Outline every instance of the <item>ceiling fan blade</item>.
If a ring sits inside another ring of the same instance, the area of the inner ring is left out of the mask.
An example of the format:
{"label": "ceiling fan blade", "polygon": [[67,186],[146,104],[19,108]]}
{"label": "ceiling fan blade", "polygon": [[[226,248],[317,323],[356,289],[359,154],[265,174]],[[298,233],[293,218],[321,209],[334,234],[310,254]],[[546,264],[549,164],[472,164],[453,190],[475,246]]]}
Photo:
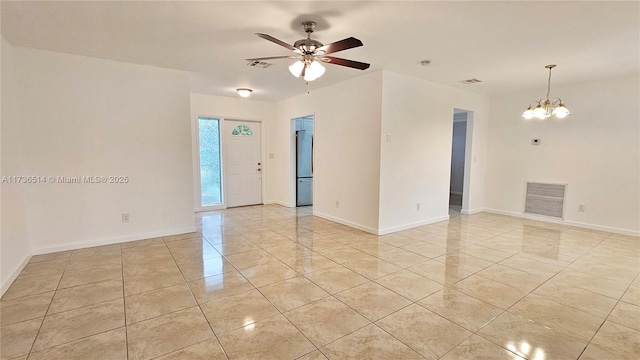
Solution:
{"label": "ceiling fan blade", "polygon": [[299,59],[300,57],[301,56],[293,55],[286,55],[284,56],[280,56],[264,57],[256,58],[244,59],[247,61],[256,61],[265,60],[284,59]]}
{"label": "ceiling fan blade", "polygon": [[296,52],[300,52],[300,50],[299,50],[293,46],[273,37],[269,35],[260,33],[255,33],[255,35],[264,39],[270,41],[288,49]]}
{"label": "ceiling fan blade", "polygon": [[326,63],[344,66],[354,68],[361,70],[369,69],[370,65],[371,64],[356,61],[339,58],[328,56],[322,56],[321,61]]}
{"label": "ceiling fan blade", "polygon": [[323,46],[317,49],[317,53],[321,53],[321,50],[325,52],[322,54],[329,54],[361,46],[363,46],[363,44],[360,40],[353,37],[351,37],[332,43]]}

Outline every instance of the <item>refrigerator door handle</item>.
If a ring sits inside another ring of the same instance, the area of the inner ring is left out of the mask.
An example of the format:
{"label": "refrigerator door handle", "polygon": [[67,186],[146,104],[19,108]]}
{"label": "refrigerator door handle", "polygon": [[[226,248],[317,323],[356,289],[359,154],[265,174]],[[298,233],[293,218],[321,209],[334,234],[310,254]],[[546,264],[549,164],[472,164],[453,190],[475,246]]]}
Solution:
{"label": "refrigerator door handle", "polygon": [[314,135],[312,135],[311,138],[311,175],[313,175],[314,171]]}

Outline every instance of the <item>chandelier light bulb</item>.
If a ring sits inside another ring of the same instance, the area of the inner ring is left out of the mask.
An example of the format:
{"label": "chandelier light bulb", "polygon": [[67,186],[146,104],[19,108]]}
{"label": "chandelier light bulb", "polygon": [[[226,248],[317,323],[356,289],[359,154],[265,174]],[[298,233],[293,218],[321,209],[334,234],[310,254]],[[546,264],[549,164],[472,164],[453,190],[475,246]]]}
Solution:
{"label": "chandelier light bulb", "polygon": [[523,112],[522,117],[528,120],[530,120],[534,118],[534,112],[530,105],[528,108],[528,109]]}
{"label": "chandelier light bulb", "polygon": [[546,112],[544,108],[540,105],[538,105],[533,111],[533,116],[538,119],[543,120],[546,118]]}
{"label": "chandelier light bulb", "polygon": [[552,114],[557,118],[561,119],[566,118],[569,114],[570,116],[570,111],[566,108],[562,102],[560,102],[560,104],[553,110]]}

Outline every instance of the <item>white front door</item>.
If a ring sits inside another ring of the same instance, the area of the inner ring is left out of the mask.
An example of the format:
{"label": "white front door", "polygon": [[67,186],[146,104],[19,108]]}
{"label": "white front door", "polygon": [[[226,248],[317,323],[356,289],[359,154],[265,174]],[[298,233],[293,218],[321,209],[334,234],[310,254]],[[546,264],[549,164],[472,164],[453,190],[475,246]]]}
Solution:
{"label": "white front door", "polygon": [[226,174],[225,178],[226,198],[226,205],[229,207],[262,204],[262,179],[261,148],[261,123],[257,122],[230,120],[225,120],[225,125],[224,129],[225,135],[224,153]]}

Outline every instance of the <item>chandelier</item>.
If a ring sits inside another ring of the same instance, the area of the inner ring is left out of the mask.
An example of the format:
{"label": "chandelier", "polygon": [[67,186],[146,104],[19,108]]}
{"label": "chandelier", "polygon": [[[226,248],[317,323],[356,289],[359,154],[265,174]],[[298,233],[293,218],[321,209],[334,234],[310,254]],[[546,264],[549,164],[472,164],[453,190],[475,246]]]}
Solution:
{"label": "chandelier", "polygon": [[[558,98],[551,100],[549,99],[551,76],[551,70],[557,66],[555,65],[548,65],[544,67],[549,69],[549,73],[546,99],[541,99],[536,101],[532,101],[529,106],[528,109],[523,112],[522,117],[528,120],[535,118],[538,119],[543,120],[547,119],[553,115],[555,117],[561,119],[570,115],[570,111],[564,106],[564,102]],[[533,104],[537,104],[536,108],[532,108]]]}

